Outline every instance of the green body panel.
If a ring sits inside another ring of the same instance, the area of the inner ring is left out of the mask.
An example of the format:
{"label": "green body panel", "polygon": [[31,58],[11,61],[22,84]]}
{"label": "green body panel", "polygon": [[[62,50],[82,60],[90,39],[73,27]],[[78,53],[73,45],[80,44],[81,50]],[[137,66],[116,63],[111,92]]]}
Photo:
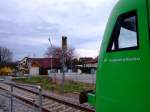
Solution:
{"label": "green body panel", "polygon": [[[111,14],[105,31],[101,48],[97,70],[96,81],[96,93],[94,98],[95,104],[96,112],[150,112],[150,57],[150,50],[148,26],[148,22],[147,3],[150,1],[144,0],[120,0],[114,8]],[[111,35],[113,29],[117,19],[119,15],[133,10],[137,10],[138,22],[139,47],[139,49],[133,50],[129,50],[113,52],[106,52]],[[90,98],[88,99],[94,101],[92,100],[94,99]]]}
{"label": "green body panel", "polygon": [[95,93],[88,93],[88,102],[91,106],[95,106]]}

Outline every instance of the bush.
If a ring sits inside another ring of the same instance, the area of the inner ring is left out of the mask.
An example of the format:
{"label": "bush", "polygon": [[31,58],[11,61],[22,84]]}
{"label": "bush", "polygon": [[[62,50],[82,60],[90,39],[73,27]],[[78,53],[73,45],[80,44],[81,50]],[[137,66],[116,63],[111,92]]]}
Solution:
{"label": "bush", "polygon": [[9,75],[11,72],[12,74],[12,72],[11,68],[7,67],[2,67],[4,68],[0,68],[0,75]]}

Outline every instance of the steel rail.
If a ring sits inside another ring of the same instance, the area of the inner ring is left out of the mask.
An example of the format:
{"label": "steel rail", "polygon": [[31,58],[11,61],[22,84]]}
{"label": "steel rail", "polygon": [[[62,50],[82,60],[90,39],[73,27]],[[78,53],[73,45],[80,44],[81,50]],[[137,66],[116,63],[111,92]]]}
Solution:
{"label": "steel rail", "polygon": [[[20,96],[10,92],[4,88],[2,87],[0,87],[0,89],[7,93],[8,94],[9,94],[18,99],[24,102],[25,103],[35,107],[39,108],[39,105],[36,104],[32,101],[28,99],[24,98]],[[42,112],[52,112],[48,110],[47,109],[42,107]]]}
{"label": "steel rail", "polygon": [[[61,99],[55,96],[51,95],[42,94],[43,97],[50,99],[63,104],[77,109],[88,112],[95,112],[95,110],[84,106],[79,104],[76,104],[72,102],[66,101],[63,99]],[[38,92],[34,91],[30,89],[25,88],[17,85],[17,83],[15,84],[13,84],[13,86],[19,89],[21,89],[28,92],[38,95]]]}

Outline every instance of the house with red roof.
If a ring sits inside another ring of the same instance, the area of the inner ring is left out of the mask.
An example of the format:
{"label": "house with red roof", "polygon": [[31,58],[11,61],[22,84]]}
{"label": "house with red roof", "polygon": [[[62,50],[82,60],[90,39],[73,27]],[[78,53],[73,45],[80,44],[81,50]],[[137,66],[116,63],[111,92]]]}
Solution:
{"label": "house with red roof", "polygon": [[97,66],[98,61],[98,57],[95,58],[90,60],[89,60],[85,62],[85,67],[96,68]]}
{"label": "house with red roof", "polygon": [[98,57],[95,58],[90,60],[89,60],[85,62],[85,68],[89,69],[91,74],[95,74],[96,72],[97,65],[98,61]]}
{"label": "house with red roof", "polygon": [[79,65],[76,65],[76,68],[80,69],[83,73],[88,73],[95,74],[96,72],[97,65],[98,61],[98,57],[94,58],[88,57],[83,57],[79,59]]}
{"label": "house with red roof", "polygon": [[27,57],[23,58],[19,63],[18,66],[18,70],[22,72],[23,74],[38,75],[48,75],[48,70],[53,70],[53,71],[55,70],[56,71],[61,68],[61,63],[59,59],[55,58],[32,58]]}

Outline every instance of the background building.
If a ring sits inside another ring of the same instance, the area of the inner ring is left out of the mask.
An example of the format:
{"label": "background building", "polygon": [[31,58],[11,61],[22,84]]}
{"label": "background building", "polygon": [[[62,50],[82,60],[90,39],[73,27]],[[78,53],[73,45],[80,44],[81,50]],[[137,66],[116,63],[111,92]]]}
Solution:
{"label": "background building", "polygon": [[61,68],[61,64],[59,60],[60,59],[54,58],[32,58],[26,57],[20,61],[18,65],[18,70],[23,74],[38,75],[48,75],[48,70],[54,71],[56,72]]}

